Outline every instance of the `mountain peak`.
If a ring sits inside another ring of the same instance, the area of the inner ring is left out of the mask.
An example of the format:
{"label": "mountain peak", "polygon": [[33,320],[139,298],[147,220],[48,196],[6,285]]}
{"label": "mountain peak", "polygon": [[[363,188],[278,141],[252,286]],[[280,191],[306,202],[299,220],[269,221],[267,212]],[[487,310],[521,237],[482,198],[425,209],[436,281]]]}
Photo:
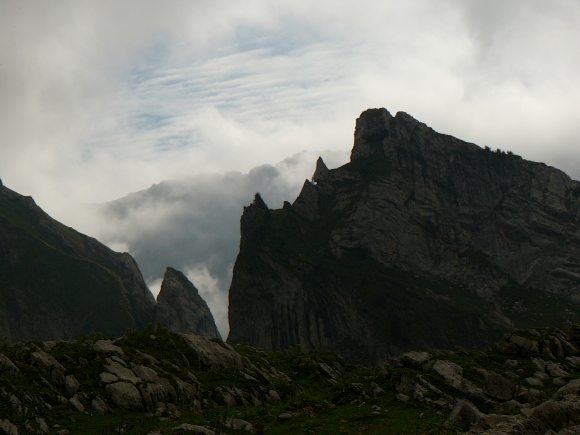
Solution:
{"label": "mountain peak", "polygon": [[384,140],[390,136],[390,125],[393,118],[387,109],[383,108],[377,108],[373,109],[368,109],[363,112],[356,121],[354,136],[354,146],[351,155],[351,160],[359,159],[379,155],[383,155],[382,145]]}
{"label": "mountain peak", "polygon": [[316,164],[316,168],[314,173],[312,177],[312,181],[316,183],[322,179],[328,174],[329,170],[328,168],[321,157],[320,156],[317,160]]}
{"label": "mountain peak", "polygon": [[397,144],[407,144],[413,142],[418,131],[427,136],[438,134],[422,122],[417,120],[406,112],[400,111],[393,117],[386,108],[380,108],[378,109],[370,109],[363,111],[356,121],[354,137],[354,145],[351,154],[351,161],[373,158],[383,158],[388,154],[387,147]]}
{"label": "mountain peak", "polygon": [[268,207],[264,200],[259,192],[258,192],[256,193],[255,194],[254,199],[250,206],[265,210],[268,210]]}
{"label": "mountain peak", "polygon": [[178,332],[192,332],[203,335],[220,338],[220,336],[215,325],[213,317],[206,303],[199,294],[198,290],[183,273],[170,267],[166,268],[160,292],[157,298],[157,318],[158,322],[171,329]]}

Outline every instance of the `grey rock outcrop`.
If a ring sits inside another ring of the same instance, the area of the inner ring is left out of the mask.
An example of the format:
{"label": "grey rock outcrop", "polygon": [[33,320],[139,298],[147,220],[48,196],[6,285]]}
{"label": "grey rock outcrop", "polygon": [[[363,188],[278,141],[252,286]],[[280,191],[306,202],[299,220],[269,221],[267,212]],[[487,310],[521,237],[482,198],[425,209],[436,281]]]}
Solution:
{"label": "grey rock outcrop", "polygon": [[206,303],[201,297],[197,289],[187,278],[184,274],[168,266],[164,276],[160,292],[157,298],[157,322],[177,332],[190,332],[216,338],[221,338],[216,326],[212,315]]}
{"label": "grey rock outcrop", "polygon": [[[402,111],[393,116],[385,109],[368,109],[357,120],[350,164],[324,172],[323,162],[318,161],[314,182],[306,181],[296,201],[280,210],[271,210],[260,200],[245,208],[241,221],[241,242],[229,292],[230,343],[245,343],[268,349],[281,349],[298,346],[305,350],[330,349],[350,357],[376,361],[415,347],[484,346],[515,326],[551,325],[580,320],[580,183],[554,168],[507,153],[480,147],[437,132]],[[547,356],[562,350],[556,346],[545,350]],[[525,338],[512,346],[528,346],[530,340]]]}
{"label": "grey rock outcrop", "polygon": [[126,382],[118,382],[106,385],[106,390],[115,405],[123,409],[138,409],[142,408],[142,399],[137,388],[132,383]]}

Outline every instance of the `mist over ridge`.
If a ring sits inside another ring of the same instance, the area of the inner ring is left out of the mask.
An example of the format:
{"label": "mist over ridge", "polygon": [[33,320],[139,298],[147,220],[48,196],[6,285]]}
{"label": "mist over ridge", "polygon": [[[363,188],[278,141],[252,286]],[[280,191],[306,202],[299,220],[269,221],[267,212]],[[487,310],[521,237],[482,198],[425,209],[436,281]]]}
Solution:
{"label": "mist over ridge", "polygon": [[234,172],[198,175],[180,179],[163,181],[146,189],[111,202],[89,208],[92,222],[106,222],[106,225],[94,224],[92,234],[114,249],[131,253],[137,261],[146,281],[153,292],[158,292],[165,267],[169,265],[183,271],[198,288],[210,307],[222,336],[227,337],[227,291],[230,285],[232,268],[239,248],[239,223],[243,207],[249,204],[256,192],[260,193],[271,208],[282,207],[283,201],[294,201],[305,179],[312,177],[317,157],[321,154],[332,168],[344,163],[348,157],[346,152],[324,151],[319,153],[303,151],[285,159],[275,165],[265,164],[251,169],[248,173]]}

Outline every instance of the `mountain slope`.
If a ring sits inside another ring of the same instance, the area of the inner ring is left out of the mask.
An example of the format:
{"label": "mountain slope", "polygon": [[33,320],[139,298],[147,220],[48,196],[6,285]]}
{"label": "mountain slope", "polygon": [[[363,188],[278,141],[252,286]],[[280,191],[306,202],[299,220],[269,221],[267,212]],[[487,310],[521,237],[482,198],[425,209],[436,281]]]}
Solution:
{"label": "mountain slope", "polygon": [[0,185],[0,339],[10,341],[34,338],[70,338],[82,333],[97,331],[108,334],[118,334],[129,328],[144,327],[152,318],[155,302],[131,256],[114,252],[94,239],[81,234],[51,218],[38,207],[31,198],[22,196]]}
{"label": "mountain slope", "polygon": [[319,160],[313,182],[307,181],[294,204],[285,203],[282,210],[269,210],[258,195],[242,216],[240,252],[236,262],[230,293],[230,343],[249,343],[272,350],[298,345],[305,349],[331,349],[348,356],[376,360],[412,347],[481,346],[496,338],[503,331],[516,326],[548,325],[580,318],[580,184],[558,170],[539,163],[530,162],[512,154],[482,148],[439,133],[400,111],[394,118],[386,109],[369,109],[357,119],[351,162],[331,171]]}

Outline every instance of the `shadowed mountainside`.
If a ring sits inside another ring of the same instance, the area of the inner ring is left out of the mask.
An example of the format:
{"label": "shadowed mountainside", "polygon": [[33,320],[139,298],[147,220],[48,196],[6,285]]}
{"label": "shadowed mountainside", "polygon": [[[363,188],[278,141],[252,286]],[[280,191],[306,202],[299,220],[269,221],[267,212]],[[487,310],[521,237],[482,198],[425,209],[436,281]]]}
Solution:
{"label": "shadowed mountainside", "polygon": [[[127,329],[143,328],[156,321],[169,326],[178,318],[185,319],[180,330],[190,326],[189,331],[219,336],[208,308],[196,292],[187,290],[193,287],[180,272],[172,271],[182,276],[179,290],[171,279],[164,283],[166,290],[159,308],[145,283],[136,263],[128,253],[116,253],[93,238],[84,235],[54,220],[35,204],[32,198],[20,195],[0,184],[0,340],[9,342],[30,339],[54,339],[73,338],[84,333],[122,334]],[[202,321],[199,329],[187,322],[188,316],[198,316]],[[172,306],[171,316],[165,315]],[[180,301],[173,301],[174,295]]]}

